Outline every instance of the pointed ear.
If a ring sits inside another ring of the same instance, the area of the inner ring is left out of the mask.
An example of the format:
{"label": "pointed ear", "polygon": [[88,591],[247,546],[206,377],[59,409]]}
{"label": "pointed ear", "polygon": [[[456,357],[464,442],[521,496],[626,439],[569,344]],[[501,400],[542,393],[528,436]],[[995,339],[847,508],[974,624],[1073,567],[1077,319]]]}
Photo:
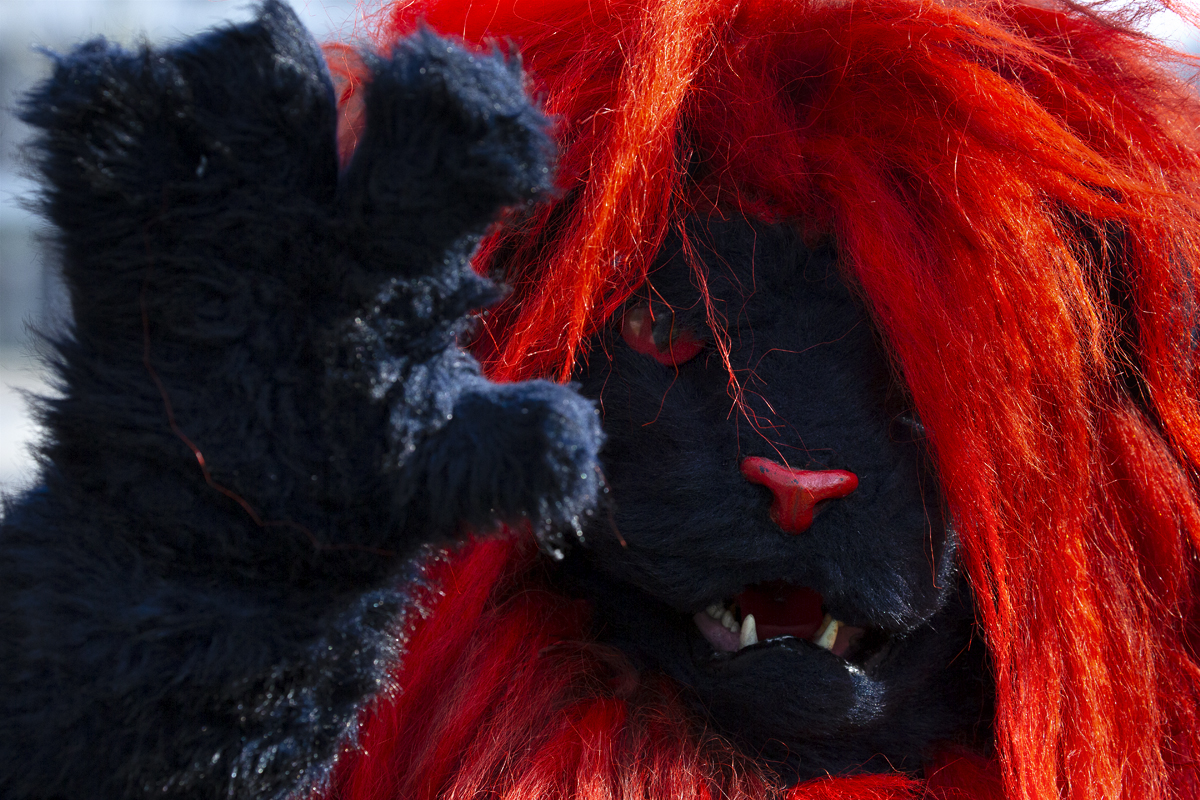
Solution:
{"label": "pointed ear", "polygon": [[519,57],[501,54],[472,52],[425,29],[396,43],[390,58],[365,56],[371,75],[365,94],[365,129],[342,179],[338,211],[362,232],[357,246],[379,250],[364,260],[419,273],[440,264],[446,250],[463,237],[482,233],[503,207],[530,201],[553,189],[551,166],[554,150],[547,120],[526,94]]}
{"label": "pointed ear", "polygon": [[118,236],[169,208],[203,214],[219,197],[236,202],[246,194],[296,194],[331,199],[336,182],[335,112],[331,81],[318,48],[288,7],[277,0],[266,0],[253,22],[214,30],[171,48],[155,49],[144,46],[134,53],[97,38],[56,59],[52,76],[24,100],[21,117],[42,132],[32,145],[44,178],[48,214],[66,235],[68,251],[75,235],[85,240],[101,232]]}

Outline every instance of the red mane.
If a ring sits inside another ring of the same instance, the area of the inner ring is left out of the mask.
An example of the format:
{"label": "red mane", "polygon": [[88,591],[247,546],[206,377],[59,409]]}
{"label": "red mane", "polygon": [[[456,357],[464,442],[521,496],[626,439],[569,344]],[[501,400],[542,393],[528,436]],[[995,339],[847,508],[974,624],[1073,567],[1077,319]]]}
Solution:
{"label": "red mane", "polygon": [[[992,796],[984,773],[968,759],[930,768],[935,796],[1136,800],[1200,797],[1200,636],[1196,591],[1200,570],[1200,427],[1196,264],[1200,266],[1200,102],[1174,71],[1182,57],[1130,31],[1118,16],[1063,3],[772,0],[421,0],[399,3],[380,28],[385,41],[422,21],[477,44],[507,39],[519,46],[536,90],[560,124],[562,200],[492,236],[484,255],[503,253],[514,294],[490,317],[480,352],[495,377],[568,376],[587,338],[643,279],[663,236],[691,213],[748,214],[836,235],[848,280],[859,287],[929,436],[947,506],[958,531],[997,685],[995,756],[1002,788]],[[552,643],[583,638],[586,624],[561,597],[515,592],[511,580],[536,570],[513,545],[490,544],[473,549],[453,567],[440,625],[425,625],[414,635],[397,705],[383,704],[364,739],[368,752],[342,766],[350,798],[464,795],[487,788],[502,797],[750,797],[769,793],[768,783],[692,721],[667,686],[621,688],[613,653]],[[833,779],[798,787],[796,798],[919,796],[920,786],[903,776]],[[437,626],[440,644],[420,638]]]}

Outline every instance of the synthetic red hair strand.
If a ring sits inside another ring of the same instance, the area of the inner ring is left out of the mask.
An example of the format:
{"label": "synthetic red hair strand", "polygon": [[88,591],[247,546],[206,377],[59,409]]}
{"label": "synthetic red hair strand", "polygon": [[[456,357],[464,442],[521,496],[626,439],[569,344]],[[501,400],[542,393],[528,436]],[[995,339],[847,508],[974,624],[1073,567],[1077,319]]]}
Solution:
{"label": "synthetic red hair strand", "polygon": [[[859,287],[925,427],[977,603],[998,690],[994,769],[962,758],[931,766],[923,784],[904,776],[837,778],[796,787],[793,798],[1003,797],[1009,800],[1159,800],[1200,797],[1198,618],[1200,402],[1196,265],[1200,265],[1200,102],[1173,70],[1183,58],[1124,26],[1140,9],[1104,10],[1067,3],[742,0],[421,0],[396,4],[378,34],[384,42],[421,22],[481,46],[495,39],[515,42],[561,136],[560,201],[503,227],[484,247],[515,291],[489,318],[479,352],[496,378],[568,377],[591,335],[642,281],[667,231],[691,214],[746,214],[836,236],[848,281]],[[695,722],[664,683],[613,688],[615,656],[587,644],[580,610],[538,587],[536,566],[521,545],[488,542],[451,561],[435,622],[417,627],[399,682],[404,691],[367,723],[366,751],[343,764],[343,797],[755,797],[774,795],[768,780]]]}

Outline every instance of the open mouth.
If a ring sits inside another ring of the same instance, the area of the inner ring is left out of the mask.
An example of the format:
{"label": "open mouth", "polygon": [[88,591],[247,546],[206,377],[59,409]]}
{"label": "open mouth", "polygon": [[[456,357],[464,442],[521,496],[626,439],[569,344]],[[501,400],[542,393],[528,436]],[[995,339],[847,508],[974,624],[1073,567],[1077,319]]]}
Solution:
{"label": "open mouth", "polygon": [[751,585],[730,600],[714,602],[692,618],[701,633],[717,653],[734,653],[747,647],[788,638],[808,641],[842,658],[855,663],[865,660],[882,646],[887,637],[883,632],[844,624],[825,611],[822,596],[812,588],[795,586],[779,582]]}

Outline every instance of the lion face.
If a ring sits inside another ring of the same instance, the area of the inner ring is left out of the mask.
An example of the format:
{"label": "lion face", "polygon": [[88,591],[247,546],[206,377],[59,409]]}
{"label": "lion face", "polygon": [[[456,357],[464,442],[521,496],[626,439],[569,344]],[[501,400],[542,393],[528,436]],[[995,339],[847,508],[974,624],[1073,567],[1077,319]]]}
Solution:
{"label": "lion face", "polygon": [[[840,278],[833,246],[806,247],[790,229],[738,221],[692,224],[711,312],[677,240],[666,244],[647,283],[595,342],[589,364],[577,376],[584,394],[599,400],[608,441],[602,457],[614,500],[613,518],[594,523],[568,568],[595,603],[602,634],[641,664],[665,670],[693,690],[697,704],[716,727],[790,779],[843,771],[912,768],[933,741],[976,736],[985,699],[981,643],[972,643],[970,600],[957,575],[955,534],[943,514],[920,425],[905,403],[868,317]],[[711,314],[725,330],[729,367],[707,322]]]}

